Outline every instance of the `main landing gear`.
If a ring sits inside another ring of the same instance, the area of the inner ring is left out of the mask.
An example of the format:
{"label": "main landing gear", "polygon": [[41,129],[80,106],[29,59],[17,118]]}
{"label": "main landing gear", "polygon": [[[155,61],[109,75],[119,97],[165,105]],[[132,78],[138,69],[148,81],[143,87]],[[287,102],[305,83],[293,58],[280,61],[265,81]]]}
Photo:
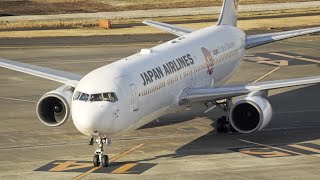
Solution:
{"label": "main landing gear", "polygon": [[216,129],[218,133],[236,132],[237,132],[232,126],[230,122],[227,118],[226,116],[221,116],[223,117],[219,118],[218,119],[216,122]]}
{"label": "main landing gear", "polygon": [[[104,150],[104,144],[110,144],[110,140],[109,142],[107,138],[98,138],[94,141],[98,144],[98,148],[95,152],[95,154],[93,158],[93,165],[96,167],[100,166],[100,163],[102,167],[108,167],[109,165],[109,158],[108,156],[103,154]],[[89,145],[93,145],[94,139],[95,138],[90,138],[90,142]]]}
{"label": "main landing gear", "polygon": [[[213,102],[210,102],[213,104],[212,108],[209,108],[209,110],[213,109],[213,107],[217,107],[222,110],[223,110],[226,115],[221,117],[222,118],[218,118],[216,122],[216,128],[215,128],[218,133],[236,132],[237,132],[232,126],[229,119],[230,107],[232,106],[232,102],[231,99],[226,99],[224,100],[217,101]],[[206,103],[205,105],[208,107],[208,106]]]}

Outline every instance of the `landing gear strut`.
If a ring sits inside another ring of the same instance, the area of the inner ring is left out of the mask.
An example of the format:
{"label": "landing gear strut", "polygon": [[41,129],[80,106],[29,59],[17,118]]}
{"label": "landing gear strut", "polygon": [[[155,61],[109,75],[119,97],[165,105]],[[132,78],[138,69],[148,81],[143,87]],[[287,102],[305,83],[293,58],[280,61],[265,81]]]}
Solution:
{"label": "landing gear strut", "polygon": [[224,111],[226,115],[219,118],[218,119],[216,122],[216,129],[218,133],[236,132],[237,132],[232,126],[229,119],[230,106],[232,106],[232,102],[231,99],[227,99],[219,102],[217,101],[213,103],[214,105]]}
{"label": "landing gear strut", "polygon": [[218,133],[236,132],[237,132],[232,126],[229,120],[228,121],[226,116],[223,116],[217,120],[216,125],[216,129]]}
{"label": "landing gear strut", "polygon": [[[108,167],[109,165],[109,158],[108,156],[103,154],[104,150],[104,144],[109,144],[110,142],[105,138],[98,138],[94,141],[98,144],[98,148],[95,152],[95,154],[93,158],[93,164],[96,168],[97,167],[101,164],[102,167]],[[93,138],[90,138],[90,145],[93,144]]]}

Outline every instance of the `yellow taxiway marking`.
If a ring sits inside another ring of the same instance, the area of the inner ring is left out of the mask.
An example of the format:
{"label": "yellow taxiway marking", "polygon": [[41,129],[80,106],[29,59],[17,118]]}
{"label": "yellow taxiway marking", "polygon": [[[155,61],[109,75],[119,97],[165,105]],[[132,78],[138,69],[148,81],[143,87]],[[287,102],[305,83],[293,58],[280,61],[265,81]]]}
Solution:
{"label": "yellow taxiway marking", "polygon": [[280,150],[286,152],[287,152],[298,155],[302,155],[318,159],[320,159],[320,157],[310,155],[297,152],[281,148],[268,145],[254,142],[241,139],[239,139],[240,141],[256,145],[267,147],[273,149]]}
{"label": "yellow taxiway marking", "polygon": [[58,172],[70,170],[83,168],[87,168],[92,166],[92,164],[88,163],[79,163],[76,161],[68,161],[64,162],[57,162],[53,163],[59,165],[49,170],[50,171],[54,171]]}
{"label": "yellow taxiway marking", "polygon": [[127,171],[128,170],[137,165],[136,163],[128,163],[130,164],[126,164],[122,166],[111,172],[113,174],[120,174]]}
{"label": "yellow taxiway marking", "polygon": [[[239,152],[246,154],[253,155],[258,155],[265,158],[278,157],[290,156],[291,155],[283,152],[282,152],[274,150],[273,150],[269,152],[259,152],[261,151],[257,152],[253,150],[255,150],[258,148],[242,148],[244,149],[240,149]],[[264,148],[259,148],[259,150],[269,150],[271,149],[266,147]]]}
{"label": "yellow taxiway marking", "polygon": [[[116,156],[109,160],[109,162],[112,162],[117,160],[130,153],[139,148],[143,146],[145,144],[141,143],[143,144],[140,144]],[[95,167],[88,171],[73,178],[73,180],[77,180],[82,178],[97,170],[101,168],[101,166],[97,167]],[[128,168],[129,169],[132,167]]]}
{"label": "yellow taxiway marking", "polygon": [[77,180],[83,178],[88,175],[97,170],[101,168],[100,165],[99,167],[95,167],[88,171],[73,178],[73,180]]}
{"label": "yellow taxiway marking", "polygon": [[286,60],[273,60],[269,58],[265,57],[250,55],[246,55],[245,58],[245,60],[252,62],[254,62],[260,64],[265,64],[275,66],[288,66],[288,61]]}
{"label": "yellow taxiway marking", "polygon": [[289,146],[301,149],[316,153],[320,154],[320,150],[309,147],[304,146],[296,144],[291,144],[293,145],[287,145]]}
{"label": "yellow taxiway marking", "polygon": [[277,67],[275,68],[262,76],[252,82],[253,83],[255,83],[265,78],[274,72],[280,69],[280,67]]}
{"label": "yellow taxiway marking", "polygon": [[139,148],[143,146],[145,144],[141,143],[143,144],[140,144],[122,153],[116,156],[111,159],[110,158],[110,162],[116,161],[117,160],[130,153]]}
{"label": "yellow taxiway marking", "polygon": [[268,53],[270,54],[283,57],[295,59],[300,60],[311,62],[316,63],[320,63],[320,60],[310,59],[311,58],[306,58],[299,56],[288,55],[279,53]]}

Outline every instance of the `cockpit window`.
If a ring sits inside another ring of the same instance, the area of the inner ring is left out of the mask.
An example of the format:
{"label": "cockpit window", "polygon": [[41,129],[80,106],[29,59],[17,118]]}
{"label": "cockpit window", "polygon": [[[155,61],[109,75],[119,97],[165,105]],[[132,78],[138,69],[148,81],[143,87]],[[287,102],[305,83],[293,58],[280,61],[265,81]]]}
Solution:
{"label": "cockpit window", "polygon": [[103,101],[116,102],[118,99],[115,93],[114,92],[102,93],[92,94],[90,95],[85,93],[79,92],[75,92],[73,98],[73,100],[88,101],[94,102],[97,101]]}
{"label": "cockpit window", "polygon": [[118,100],[116,94],[112,92],[108,92],[110,93],[103,93],[103,100],[105,101],[116,102]]}
{"label": "cockpit window", "polygon": [[79,100],[84,101],[88,101],[89,95],[85,93],[82,93],[79,99]]}
{"label": "cockpit window", "polygon": [[90,101],[102,101],[102,94],[92,94],[90,97]]}
{"label": "cockpit window", "polygon": [[79,98],[81,94],[80,92],[75,92],[73,97],[73,101],[74,100],[80,99]]}

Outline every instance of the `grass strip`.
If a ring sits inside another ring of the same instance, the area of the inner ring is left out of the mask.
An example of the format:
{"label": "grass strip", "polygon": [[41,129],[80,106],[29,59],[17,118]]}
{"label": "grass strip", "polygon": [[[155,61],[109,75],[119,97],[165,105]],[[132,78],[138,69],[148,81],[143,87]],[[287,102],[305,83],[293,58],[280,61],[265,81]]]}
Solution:
{"label": "grass strip", "polygon": [[[98,28],[86,28],[70,29],[48,30],[19,31],[8,31],[0,32],[0,38],[21,38],[44,37],[54,37],[77,36],[101,36],[124,35],[154,34],[166,33],[162,31],[148,26],[133,26],[131,27],[112,29],[107,30]],[[298,17],[287,17],[277,18],[257,19],[239,20],[238,27],[243,30],[256,30],[279,29],[287,29],[298,28],[303,27],[303,28],[316,26],[320,26],[319,16],[302,16]],[[185,27],[196,29],[202,28],[215,24],[211,22],[203,22],[201,23],[196,23],[180,24],[180,26]]]}

